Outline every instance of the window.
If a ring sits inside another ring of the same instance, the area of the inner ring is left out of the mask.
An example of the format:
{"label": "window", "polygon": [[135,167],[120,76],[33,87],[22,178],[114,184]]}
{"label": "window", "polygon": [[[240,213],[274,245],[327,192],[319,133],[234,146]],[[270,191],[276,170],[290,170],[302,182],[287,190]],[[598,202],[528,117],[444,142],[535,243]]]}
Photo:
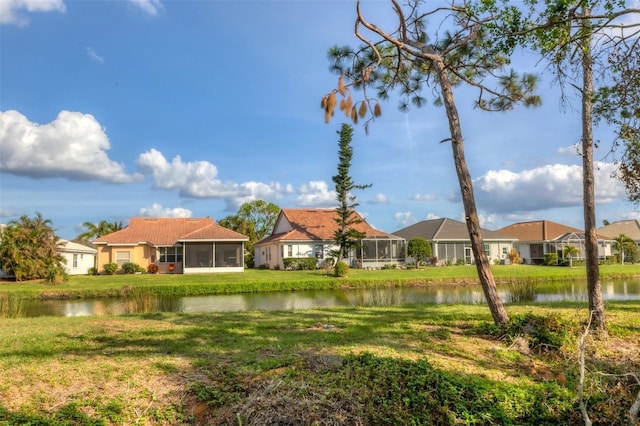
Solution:
{"label": "window", "polygon": [[293,250],[292,245],[288,245],[287,248],[287,255],[288,257],[292,257],[293,255]]}
{"label": "window", "polygon": [[490,245],[488,244],[484,244],[484,251],[485,253],[489,258],[490,254]]}
{"label": "window", "polygon": [[121,268],[124,263],[129,263],[130,261],[130,252],[128,251],[117,251],[116,254],[116,262],[119,268]]}
{"label": "window", "polygon": [[77,268],[78,266],[78,254],[73,254],[73,268]]}
{"label": "window", "polygon": [[324,258],[323,245],[321,244],[319,245],[315,245],[314,248],[315,255],[317,259],[322,259]]}
{"label": "window", "polygon": [[172,247],[160,247],[159,250],[160,255],[159,258],[159,263],[182,263],[182,246],[174,246]]}

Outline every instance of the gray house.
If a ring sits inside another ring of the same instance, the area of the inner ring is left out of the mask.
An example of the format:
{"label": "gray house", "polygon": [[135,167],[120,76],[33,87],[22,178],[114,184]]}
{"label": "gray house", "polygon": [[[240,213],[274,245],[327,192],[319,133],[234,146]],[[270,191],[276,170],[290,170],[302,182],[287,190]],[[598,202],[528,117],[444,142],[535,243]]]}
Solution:
{"label": "gray house", "polygon": [[[421,237],[429,241],[432,247],[432,253],[436,260],[436,264],[441,265],[448,263],[457,264],[461,263],[468,264],[474,264],[475,260],[472,253],[471,244],[466,224],[462,222],[448,218],[439,218],[441,219],[425,220],[394,232],[393,234],[404,238],[408,241],[417,237]],[[511,250],[516,239],[501,233],[484,229],[480,229],[484,242],[484,249],[490,262],[508,262],[508,254]]]}

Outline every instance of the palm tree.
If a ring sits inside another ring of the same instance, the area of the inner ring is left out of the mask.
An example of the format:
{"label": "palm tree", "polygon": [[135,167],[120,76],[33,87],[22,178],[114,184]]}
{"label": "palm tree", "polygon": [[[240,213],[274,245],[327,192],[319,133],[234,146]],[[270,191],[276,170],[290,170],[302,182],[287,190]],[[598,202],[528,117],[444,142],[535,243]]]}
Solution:
{"label": "palm tree", "polygon": [[568,245],[563,248],[563,256],[566,260],[567,257],[569,261],[569,266],[572,267],[572,264],[573,256],[578,254],[580,252],[579,249],[573,246],[569,245]]}
{"label": "palm tree", "polygon": [[619,252],[620,256],[621,264],[624,264],[625,256],[625,252],[631,252],[635,247],[635,241],[623,234],[620,234],[618,237],[614,238],[613,248]]}
{"label": "palm tree", "polygon": [[17,281],[44,278],[48,280],[54,280],[65,274],[62,265],[64,259],[58,252],[60,245],[60,240],[56,235],[51,225],[51,221],[43,218],[41,214],[37,213],[35,219],[24,215],[17,220],[9,222],[2,235],[0,250],[1,267],[9,274],[13,275]]}
{"label": "palm tree", "polygon": [[87,241],[115,232],[124,228],[123,222],[119,221],[109,222],[105,220],[101,220],[97,225],[91,222],[85,222],[81,225],[88,230],[87,231],[78,235],[76,239],[80,241]]}

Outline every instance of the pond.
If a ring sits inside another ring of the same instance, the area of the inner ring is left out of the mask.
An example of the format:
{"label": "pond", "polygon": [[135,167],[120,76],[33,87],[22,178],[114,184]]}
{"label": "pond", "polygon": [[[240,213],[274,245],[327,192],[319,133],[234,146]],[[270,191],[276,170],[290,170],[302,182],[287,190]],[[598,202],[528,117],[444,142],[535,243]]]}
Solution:
{"label": "pond", "polygon": [[[385,288],[365,289],[280,292],[162,298],[156,298],[149,295],[125,298],[109,299],[48,300],[44,301],[30,300],[22,302],[22,310],[25,317],[50,316],[120,315],[132,313],[165,312],[199,313],[204,312],[230,312],[260,310],[299,310],[317,308],[353,306],[399,306],[417,304],[476,304],[485,302],[481,287],[477,285],[435,285],[423,287]],[[522,296],[521,300],[529,300],[541,302],[552,301],[588,301],[586,283],[582,281],[547,284],[528,284],[520,288],[499,286],[500,295],[506,303],[518,300],[516,296]],[[604,300],[640,300],[640,279],[626,280],[603,281],[602,286]]]}

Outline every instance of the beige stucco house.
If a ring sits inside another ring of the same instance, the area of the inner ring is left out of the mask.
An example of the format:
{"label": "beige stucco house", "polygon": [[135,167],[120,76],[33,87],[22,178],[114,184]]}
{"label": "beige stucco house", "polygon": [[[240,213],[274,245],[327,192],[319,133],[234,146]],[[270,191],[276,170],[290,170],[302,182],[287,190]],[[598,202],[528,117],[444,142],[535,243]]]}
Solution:
{"label": "beige stucco house", "polygon": [[[577,259],[585,259],[585,236],[583,230],[547,220],[536,220],[538,221],[518,222],[498,230],[498,232],[517,238],[514,246],[525,264],[543,264],[545,260],[544,255],[548,253],[557,253],[560,260],[563,256],[564,247],[568,245],[575,247],[579,252],[572,258]],[[611,240],[598,234],[598,258],[605,258],[611,255]]]}
{"label": "beige stucco house", "polygon": [[159,218],[135,217],[130,220],[126,228],[98,238],[92,242],[97,247],[97,266],[99,273],[104,272],[104,265],[108,263],[116,263],[119,267],[128,262],[134,263],[146,269],[151,264],[157,264],[159,273],[195,273],[244,272],[244,242],[249,240],[246,236],[216,224],[211,218]]}

